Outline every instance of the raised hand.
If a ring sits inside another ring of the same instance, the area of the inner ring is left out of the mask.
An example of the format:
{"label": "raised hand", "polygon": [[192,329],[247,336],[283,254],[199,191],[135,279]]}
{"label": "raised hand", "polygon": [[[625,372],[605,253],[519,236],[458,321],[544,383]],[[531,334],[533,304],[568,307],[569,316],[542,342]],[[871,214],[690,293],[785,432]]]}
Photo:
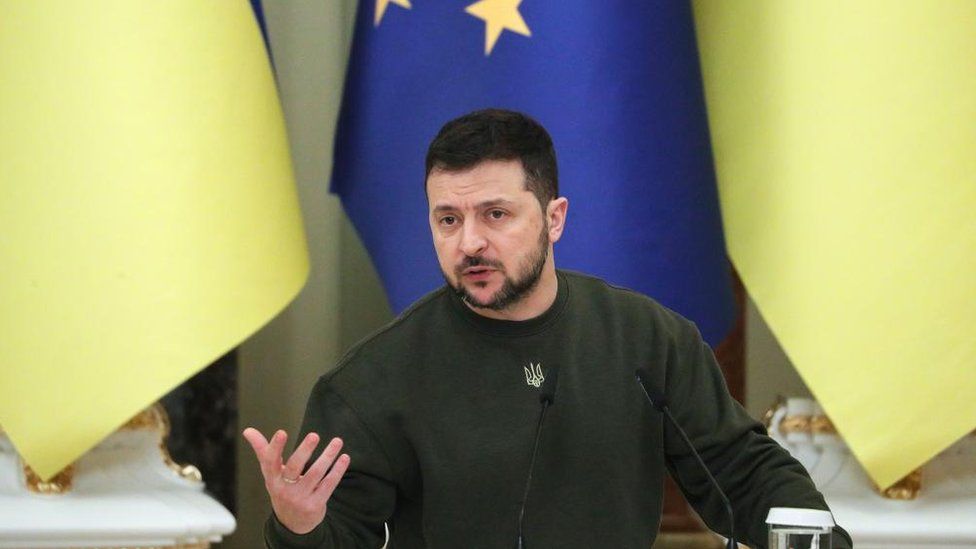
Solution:
{"label": "raised hand", "polygon": [[278,430],[269,441],[256,429],[247,427],[242,434],[256,453],[275,515],[284,526],[297,534],[305,534],[314,529],[326,516],[328,501],[349,466],[350,459],[347,454],[339,455],[343,442],[338,438],[333,438],[308,470],[301,474],[320,440],[316,433],[309,433],[287,461],[283,463],[283,450],[287,441],[287,432]]}

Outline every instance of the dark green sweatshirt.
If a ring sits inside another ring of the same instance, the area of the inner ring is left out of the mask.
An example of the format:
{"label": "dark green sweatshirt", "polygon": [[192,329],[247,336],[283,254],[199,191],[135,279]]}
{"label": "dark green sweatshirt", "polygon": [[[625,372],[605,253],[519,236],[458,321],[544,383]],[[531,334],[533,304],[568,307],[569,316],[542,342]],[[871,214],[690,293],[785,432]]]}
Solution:
{"label": "dark green sweatshirt", "polygon": [[[386,327],[349,351],[335,370],[322,377],[311,391],[301,435],[314,430],[324,438],[342,437],[352,465],[328,504],[327,519],[308,535],[294,535],[271,517],[265,531],[270,548],[378,548],[384,543],[384,522],[389,522],[391,549],[512,548],[516,543],[518,517],[541,406],[534,373],[559,369],[555,400],[546,417],[524,515],[524,540],[529,548],[649,548],[660,522],[663,477],[667,468],[708,525],[719,533],[728,531],[727,517],[719,500],[678,435],[648,403],[633,375],[639,367],[649,372],[651,383],[665,391],[673,412],[735,506],[736,538],[757,548],[766,546],[765,514],[773,506],[828,508],[801,465],[766,435],[729,395],[711,352],[691,323],[643,295],[612,287],[592,277],[559,270],[557,299],[547,312],[532,320],[516,322],[489,319],[471,312],[448,287],[429,294]],[[847,540],[836,534],[835,547],[847,547]]]}

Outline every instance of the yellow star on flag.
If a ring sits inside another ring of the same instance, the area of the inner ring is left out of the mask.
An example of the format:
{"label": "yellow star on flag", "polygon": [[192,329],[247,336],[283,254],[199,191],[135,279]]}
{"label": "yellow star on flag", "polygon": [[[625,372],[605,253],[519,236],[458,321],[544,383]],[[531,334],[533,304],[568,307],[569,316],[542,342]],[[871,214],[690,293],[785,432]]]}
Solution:
{"label": "yellow star on flag", "polygon": [[389,4],[392,3],[407,9],[411,8],[410,0],[376,0],[374,16],[374,26],[378,26],[382,19]]}
{"label": "yellow star on flag", "polygon": [[526,36],[531,36],[531,32],[518,10],[522,0],[481,0],[465,8],[466,12],[485,21],[486,25],[485,48],[485,56],[490,54],[503,30],[508,30]]}

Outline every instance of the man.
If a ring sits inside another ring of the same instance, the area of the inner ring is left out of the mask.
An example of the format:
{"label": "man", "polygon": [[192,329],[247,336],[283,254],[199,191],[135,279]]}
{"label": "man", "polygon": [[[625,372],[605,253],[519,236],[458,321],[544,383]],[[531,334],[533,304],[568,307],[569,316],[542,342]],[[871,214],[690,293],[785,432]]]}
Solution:
{"label": "man", "polygon": [[[274,510],[266,529],[266,542],[271,548],[381,547],[388,523],[391,548],[513,547],[520,520],[527,546],[549,548],[649,548],[658,530],[665,466],[712,529],[727,533],[727,518],[719,498],[677,434],[647,402],[633,375],[637,368],[647,371],[648,382],[668,396],[673,412],[735,506],[736,538],[761,548],[766,542],[765,513],[773,506],[828,508],[801,466],[763,432],[729,396],[711,352],[689,322],[646,297],[580,274],[555,270],[553,251],[567,220],[568,200],[558,195],[556,160],[550,137],[538,123],[515,112],[486,109],[446,123],[429,147],[426,164],[426,189],[433,242],[447,285],[421,299],[393,322],[349,351],[334,370],[321,378],[311,393],[302,430],[306,437],[286,461],[282,456],[286,435],[280,431],[269,442],[253,428],[244,432],[259,458]],[[539,387],[559,369],[555,399],[541,435],[523,519],[519,517],[540,410]],[[336,436],[315,458],[321,436]],[[837,547],[850,546],[845,534],[837,534]]]}

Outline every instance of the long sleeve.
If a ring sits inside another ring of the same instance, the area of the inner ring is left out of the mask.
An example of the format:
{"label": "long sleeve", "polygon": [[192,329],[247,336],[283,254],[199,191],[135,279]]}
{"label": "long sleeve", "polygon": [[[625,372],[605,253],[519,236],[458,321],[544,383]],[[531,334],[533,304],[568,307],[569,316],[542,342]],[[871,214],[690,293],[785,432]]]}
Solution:
{"label": "long sleeve", "polygon": [[346,401],[329,387],[328,378],[321,378],[314,388],[308,402],[300,436],[295,441],[301,441],[309,431],[318,433],[323,441],[310,460],[309,465],[320,454],[328,440],[337,435],[344,440],[343,451],[351,456],[350,467],[328,503],[325,520],[312,531],[303,535],[295,534],[283,526],[273,514],[265,526],[265,540],[267,547],[273,549],[380,548],[385,540],[384,524],[393,513],[396,500],[396,489],[389,459],[380,442]]}
{"label": "long sleeve", "polygon": [[[766,514],[773,506],[830,509],[802,465],[766,434],[765,429],[750,417],[730,395],[711,351],[701,340],[697,331],[689,323],[676,338],[676,346],[667,372],[666,387],[672,410],[678,423],[682,426],[732,504],[735,516],[735,532],[737,540],[755,547],[765,548],[767,544]],[[722,503],[692,455],[672,426],[665,424],[665,449],[668,468],[682,491],[710,528],[719,533],[728,533],[728,516]],[[850,537],[838,527],[834,536],[834,548],[852,547]]]}

